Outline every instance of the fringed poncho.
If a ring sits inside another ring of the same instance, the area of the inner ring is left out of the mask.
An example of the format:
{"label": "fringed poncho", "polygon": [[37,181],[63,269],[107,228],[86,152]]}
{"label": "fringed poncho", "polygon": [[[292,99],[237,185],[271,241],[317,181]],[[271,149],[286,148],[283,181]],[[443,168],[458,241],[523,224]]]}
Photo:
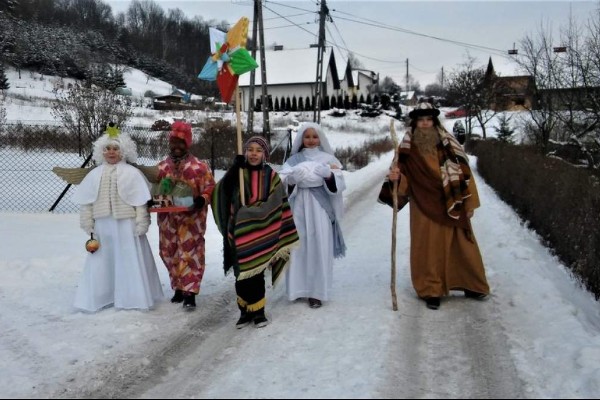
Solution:
{"label": "fringed poncho", "polygon": [[213,193],[211,205],[216,225],[223,236],[224,252],[224,269],[226,274],[232,266],[238,280],[247,279],[260,273],[270,266],[272,270],[272,283],[275,284],[289,262],[290,249],[299,241],[285,189],[277,173],[270,166],[266,165],[262,168],[252,170],[244,169],[244,177],[246,200],[246,206],[241,206],[239,188],[238,168],[231,168],[217,185]]}

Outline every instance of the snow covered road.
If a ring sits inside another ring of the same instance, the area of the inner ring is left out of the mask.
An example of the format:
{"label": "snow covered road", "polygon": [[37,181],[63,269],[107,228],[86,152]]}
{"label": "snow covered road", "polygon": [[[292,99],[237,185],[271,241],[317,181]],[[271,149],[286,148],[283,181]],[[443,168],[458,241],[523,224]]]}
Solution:
{"label": "snow covered road", "polygon": [[[262,329],[233,327],[238,316],[232,276],[222,277],[220,239],[212,222],[207,233],[207,268],[196,312],[187,313],[166,301],[150,312],[105,310],[93,315],[74,313],[70,307],[83,260],[76,216],[0,214],[0,269],[3,279],[0,285],[0,393],[5,397],[134,398],[518,398],[592,398],[600,396],[600,310],[592,296],[578,287],[563,267],[480,178],[478,182],[482,204],[473,221],[493,293],[486,302],[465,299],[460,292],[443,301],[439,311],[428,310],[415,295],[410,282],[408,263],[408,210],[398,213],[398,312],[391,311],[390,278],[391,208],[374,202],[391,157],[387,156],[348,176],[347,213],[344,224],[348,255],[334,265],[334,299],[319,309],[311,309],[303,302],[287,302],[284,285],[268,290],[267,314],[272,324]],[[158,257],[156,225],[150,235],[164,287],[169,281]],[[23,296],[23,286],[28,284],[30,296]]]}

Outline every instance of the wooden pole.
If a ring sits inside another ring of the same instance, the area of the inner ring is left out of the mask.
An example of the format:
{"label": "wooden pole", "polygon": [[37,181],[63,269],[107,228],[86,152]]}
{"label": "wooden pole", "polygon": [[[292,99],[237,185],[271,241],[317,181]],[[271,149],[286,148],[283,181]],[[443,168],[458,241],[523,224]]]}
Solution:
{"label": "wooden pole", "polygon": [[[239,87],[236,83],[235,94],[236,122],[237,128],[237,149],[239,155],[243,155],[242,128],[241,120],[240,101],[240,94]],[[240,198],[242,206],[245,206],[245,199],[244,180],[243,169],[239,168],[239,172],[240,194]]]}
{"label": "wooden pole", "polygon": [[[391,257],[391,283],[390,283],[393,311],[397,311],[398,309],[396,289],[396,235],[397,225],[398,203],[398,181],[393,181],[392,190],[393,211],[392,232]],[[390,120],[390,127],[392,142],[395,150],[392,166],[396,166],[398,159],[398,149],[399,145],[393,119]]]}

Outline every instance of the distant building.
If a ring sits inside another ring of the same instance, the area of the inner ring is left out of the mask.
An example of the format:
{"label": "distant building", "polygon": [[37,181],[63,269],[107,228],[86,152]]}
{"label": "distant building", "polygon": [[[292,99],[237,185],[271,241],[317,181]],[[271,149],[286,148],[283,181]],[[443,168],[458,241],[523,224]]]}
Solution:
{"label": "distant building", "polygon": [[485,76],[485,79],[488,84],[493,86],[493,92],[491,102],[488,107],[495,111],[513,111],[517,110],[530,109],[535,106],[535,96],[536,90],[534,77],[528,75],[518,76],[497,76],[494,69],[491,57],[490,56]]}
{"label": "distant building", "polygon": [[362,96],[364,100],[370,94],[372,86],[378,83],[378,74],[373,71],[362,69],[352,69],[348,62],[343,79],[340,83],[340,87],[342,91],[343,96],[347,94],[351,99],[354,94],[359,100]]}
{"label": "distant building", "polygon": [[[157,96],[153,98],[153,108],[159,110],[180,110],[201,109],[205,109],[202,100],[192,101],[188,100],[188,101],[184,103],[184,95],[179,94],[181,93],[176,93],[168,95],[161,96]],[[191,96],[187,94],[185,96]]]}
{"label": "distant building", "polygon": [[418,103],[418,99],[416,91],[403,91],[399,93],[398,99],[399,103],[408,106],[414,106]]}
{"label": "distant building", "polygon": [[[315,89],[317,66],[317,47],[302,49],[284,50],[282,46],[277,46],[278,50],[265,51],[265,55],[267,71],[267,83],[268,93],[274,103],[276,98],[280,101],[296,97],[297,101],[302,98],[303,103],[307,97],[312,105]],[[330,47],[326,47],[323,56],[323,78],[321,91],[322,97],[340,94],[340,82],[334,53]],[[239,86],[242,92],[242,110],[248,111],[249,107],[250,83],[250,72],[239,76]],[[255,101],[260,99],[262,92],[260,67],[255,70],[255,80],[254,95]]]}

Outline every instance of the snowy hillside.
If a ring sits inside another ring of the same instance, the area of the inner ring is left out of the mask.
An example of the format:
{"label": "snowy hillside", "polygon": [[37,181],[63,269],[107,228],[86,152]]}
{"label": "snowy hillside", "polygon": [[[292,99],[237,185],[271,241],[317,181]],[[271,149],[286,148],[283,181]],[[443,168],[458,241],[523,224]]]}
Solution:
{"label": "snowy hillside", "polygon": [[[56,98],[54,91],[67,88],[74,80],[44,75],[29,71],[21,71],[21,79],[15,68],[7,68],[7,75],[10,86],[6,93],[7,122],[30,121],[53,121],[57,123],[51,113],[51,101]],[[172,92],[173,86],[168,83],[148,76],[142,71],[129,67],[124,73],[124,79],[127,87],[132,93],[131,97],[135,106],[134,115],[128,124],[133,125],[149,126],[158,119],[184,118],[190,120],[202,120],[208,117],[206,113],[199,111],[158,111],[147,107],[151,102],[151,98],[144,98],[145,93],[152,92],[156,95],[166,95]],[[361,118],[351,111],[347,113],[347,117],[336,118],[327,116],[332,112],[322,111],[322,117],[323,125],[337,131],[349,133],[359,127],[355,132],[366,133],[378,133],[389,129],[389,119],[386,115],[379,118]],[[273,112],[270,120],[272,128],[285,127],[291,124],[294,120],[303,121],[313,121],[313,112],[299,112],[295,113]],[[487,137],[495,137],[497,133],[494,127],[499,127],[498,119],[502,113],[498,113],[488,124]],[[451,132],[455,119],[445,119],[443,115],[454,108],[441,108],[441,119],[446,129]],[[508,117],[513,117],[511,123],[514,128],[521,118],[527,118],[527,113],[507,112]],[[262,127],[262,113],[258,112],[255,115],[255,127]],[[481,128],[474,122],[473,134],[481,135]],[[226,113],[222,115],[227,119],[235,119],[233,113]],[[403,106],[403,111],[405,115],[412,108]],[[246,113],[242,113],[242,122],[246,123]],[[353,146],[357,143],[351,142],[344,146]],[[357,121],[363,122],[357,125]]]}

